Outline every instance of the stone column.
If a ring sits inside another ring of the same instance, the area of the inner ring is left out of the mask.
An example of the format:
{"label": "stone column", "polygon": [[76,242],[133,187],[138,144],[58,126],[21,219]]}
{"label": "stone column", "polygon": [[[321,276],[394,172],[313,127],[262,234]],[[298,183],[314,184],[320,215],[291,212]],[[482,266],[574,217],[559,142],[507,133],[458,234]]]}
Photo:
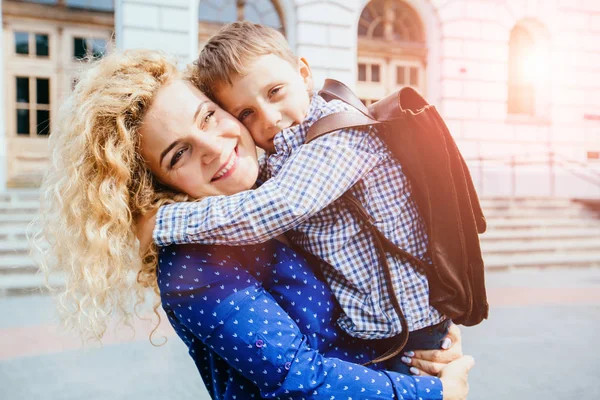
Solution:
{"label": "stone column", "polygon": [[[6,111],[4,101],[5,92],[4,83],[4,73],[3,46],[0,46],[0,64],[2,67],[2,73],[0,73],[0,192],[6,191],[7,175],[7,153],[6,130],[5,124],[6,118]],[[3,26],[2,17],[2,2],[0,2],[0,27]],[[4,43],[3,34],[3,29],[0,29],[0,43]]]}
{"label": "stone column", "polygon": [[115,4],[115,26],[117,47],[121,49],[142,48],[161,50],[174,55],[184,63],[191,61],[197,56],[198,48],[198,0],[117,0]]}
{"label": "stone column", "polygon": [[352,87],[355,82],[356,60],[356,43],[357,39],[355,26],[357,17],[360,13],[356,1],[336,0],[326,0],[315,2],[300,1],[296,0],[297,8],[297,26],[296,49],[299,56],[306,57],[311,67],[315,81],[315,87],[320,88],[325,78],[334,78],[344,82]]}

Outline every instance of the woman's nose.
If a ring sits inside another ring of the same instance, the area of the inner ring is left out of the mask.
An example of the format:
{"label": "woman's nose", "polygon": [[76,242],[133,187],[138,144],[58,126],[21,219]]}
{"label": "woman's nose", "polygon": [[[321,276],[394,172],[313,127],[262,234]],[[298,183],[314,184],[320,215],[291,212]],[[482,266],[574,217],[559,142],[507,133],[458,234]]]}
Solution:
{"label": "woman's nose", "polygon": [[201,160],[203,164],[209,164],[215,160],[220,158],[223,150],[222,146],[221,141],[218,137],[205,137],[200,141],[199,145],[201,156]]}

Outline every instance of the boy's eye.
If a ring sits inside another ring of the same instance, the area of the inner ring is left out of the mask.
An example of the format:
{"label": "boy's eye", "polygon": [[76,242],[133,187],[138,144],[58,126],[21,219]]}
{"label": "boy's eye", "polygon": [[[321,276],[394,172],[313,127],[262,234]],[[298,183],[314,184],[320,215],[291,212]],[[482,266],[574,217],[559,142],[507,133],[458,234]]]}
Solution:
{"label": "boy's eye", "polygon": [[241,122],[249,116],[252,112],[252,111],[247,109],[245,110],[244,110],[239,114],[238,118]]}
{"label": "boy's eye", "polygon": [[272,97],[278,93],[279,93],[282,88],[280,87],[276,87],[272,89],[269,94],[269,97]]}

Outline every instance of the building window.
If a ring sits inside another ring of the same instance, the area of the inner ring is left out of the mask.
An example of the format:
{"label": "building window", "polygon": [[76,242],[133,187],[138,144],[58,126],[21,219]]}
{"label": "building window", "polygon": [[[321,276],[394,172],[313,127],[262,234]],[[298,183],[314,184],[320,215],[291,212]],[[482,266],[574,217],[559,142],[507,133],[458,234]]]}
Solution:
{"label": "building window", "polygon": [[382,98],[404,86],[410,86],[421,92],[424,92],[425,64],[427,53],[425,31],[420,18],[416,11],[404,1],[396,0],[372,0],[366,5],[361,14],[357,28],[358,44],[357,92],[366,104],[371,104],[374,98]]}
{"label": "building window", "polygon": [[252,1],[240,0],[201,0],[198,14],[200,22],[209,22],[223,24],[229,23],[238,20],[246,20],[265,25],[282,30],[282,22],[278,8],[271,0],[256,0]]}
{"label": "building window", "polygon": [[535,43],[532,35],[525,27],[517,25],[511,32],[509,46],[508,96],[508,114],[516,114],[535,115],[535,93],[532,74],[535,72],[531,70],[531,55],[534,51]]}
{"label": "building window", "polygon": [[15,54],[20,55],[34,57],[46,58],[50,56],[49,43],[49,34],[24,32],[20,31],[14,31],[14,44]]}
{"label": "building window", "polygon": [[15,76],[16,92],[16,131],[17,135],[32,136],[47,136],[50,132],[50,78],[37,77]]}
{"label": "building window", "polygon": [[88,58],[102,58],[105,54],[107,50],[108,40],[101,38],[91,38],[73,37],[73,57],[78,60],[82,60]]}
{"label": "building window", "polygon": [[398,65],[396,68],[396,84],[400,86],[406,86],[419,87],[420,81],[421,69],[415,66]]}
{"label": "building window", "polygon": [[424,31],[417,13],[407,4],[401,1],[385,0],[374,0],[369,2],[362,12],[360,18],[358,28],[358,36],[370,39],[403,42],[414,42],[425,43]]}
{"label": "building window", "polygon": [[381,82],[381,65],[372,63],[358,63],[358,82]]}

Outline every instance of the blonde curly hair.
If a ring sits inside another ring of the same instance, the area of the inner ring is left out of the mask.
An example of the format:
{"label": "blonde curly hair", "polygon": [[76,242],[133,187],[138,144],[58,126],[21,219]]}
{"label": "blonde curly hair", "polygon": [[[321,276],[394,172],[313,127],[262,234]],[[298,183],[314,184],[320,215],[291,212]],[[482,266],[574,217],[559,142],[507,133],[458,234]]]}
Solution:
{"label": "blonde curly hair", "polygon": [[[35,256],[47,278],[56,271],[65,276],[64,288],[59,289],[59,313],[68,327],[78,332],[85,340],[102,338],[112,317],[117,313],[129,326],[132,322],[132,307],[145,301],[149,292],[159,295],[156,279],[156,250],[153,246],[142,258],[139,253],[139,244],[134,231],[135,218],[170,202],[187,200],[187,196],[175,193],[157,183],[140,154],[140,125],[158,90],[170,80],[184,78],[171,59],[159,52],[146,50],[129,50],[107,56],[85,72],[59,112],[58,121],[50,137],[51,164],[41,186],[41,207],[38,219],[40,228],[32,238]],[[156,314],[161,300],[156,295],[153,310]]]}

